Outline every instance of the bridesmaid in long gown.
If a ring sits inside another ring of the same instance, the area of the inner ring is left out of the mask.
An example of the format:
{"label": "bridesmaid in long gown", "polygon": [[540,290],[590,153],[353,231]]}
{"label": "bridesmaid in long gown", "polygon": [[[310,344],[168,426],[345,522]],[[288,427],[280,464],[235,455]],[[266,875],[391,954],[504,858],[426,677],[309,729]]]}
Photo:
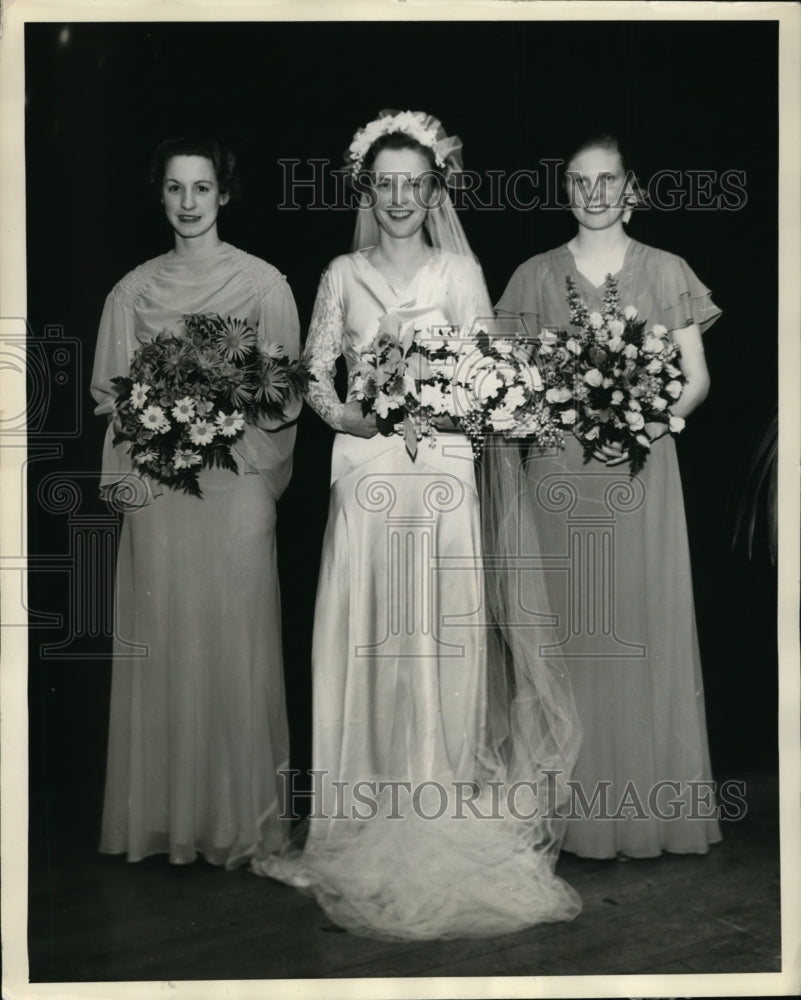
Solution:
{"label": "bridesmaid in long gown", "polygon": [[[531,448],[524,465],[551,602],[560,623],[547,651],[562,658],[569,671],[584,738],[573,777],[583,795],[576,794],[563,848],[584,857],[651,857],[665,851],[703,853],[720,838],[714,807],[684,505],[674,441],[663,424],[647,425],[653,443],[644,470],[632,480],[615,449],[600,452],[585,466],[578,439],[567,433],[563,450]],[[600,310],[608,273],[618,280],[621,306],[633,305],[649,326],[663,323],[679,346],[687,386],[672,412],[685,418],[706,398],[709,382],[701,335],[720,315],[708,291],[682,258],[632,240],[623,227],[631,213],[624,160],[614,137],[602,136],[582,144],[567,163],[567,191],[579,231],[569,243],[529,259],[516,270],[498,304],[500,315],[522,315],[534,335],[546,327],[570,330],[566,279],[575,282],[589,311]]]}
{"label": "bridesmaid in long gown", "polygon": [[333,382],[335,360],[343,354],[349,370],[374,339],[383,320],[424,337],[432,327],[455,325],[454,337],[468,337],[476,319],[493,316],[480,268],[472,256],[440,176],[456,161],[456,144],[429,115],[385,113],[357,136],[350,150],[373,182],[359,209],[355,252],[334,259],[322,276],[304,356],[315,377],[307,395],[312,406],[337,431],[332,458],[330,510],[323,547],[313,638],[313,760],[317,794],[303,855],[289,854],[253,866],[256,871],[310,890],[334,921],[356,933],[396,939],[473,936],[513,931],[538,922],[573,918],[581,907],[575,892],[553,874],[553,856],[532,846],[545,824],[518,824],[502,818],[450,818],[458,794],[473,795],[489,764],[487,652],[478,497],[470,442],[444,417],[433,448],[423,441],[413,462],[400,435],[378,436],[374,415],[364,416],[350,380],[347,402],[340,401]]}
{"label": "bridesmaid in long gown", "polygon": [[[119,509],[125,509],[117,566],[116,621],[107,770],[100,850],[136,861],[155,853],[167,853],[172,863],[190,863],[201,853],[207,861],[230,868],[281,847],[287,832],[278,770],[287,767],[288,753],[275,538],[276,504],[290,477],[295,428],[272,422],[249,426],[232,448],[239,473],[210,467],[200,470],[201,500],[158,485],[132,468],[127,444],[113,446],[115,401],[111,378],[127,373],[131,354],[166,327],[179,333],[183,314],[213,312],[249,321],[262,344],[281,344],[291,356],[299,352],[299,326],[294,301],[286,280],[274,267],[219,240],[216,218],[235,184],[233,157],[213,141],[170,140],[155,153],[153,182],[174,232],[174,250],[136,267],[112,289],[101,319],[92,383],[97,412],[109,420],[103,455],[101,493]],[[298,415],[300,400],[285,415],[288,423]]]}

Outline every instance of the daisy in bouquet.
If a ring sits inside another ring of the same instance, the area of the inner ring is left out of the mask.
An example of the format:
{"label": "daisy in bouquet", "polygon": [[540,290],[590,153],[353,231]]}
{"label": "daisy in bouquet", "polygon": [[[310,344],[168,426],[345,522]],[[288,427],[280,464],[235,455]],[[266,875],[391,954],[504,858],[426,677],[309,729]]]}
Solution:
{"label": "daisy in bouquet", "polygon": [[402,432],[407,451],[412,459],[416,458],[419,442],[425,438],[433,447],[437,422],[440,418],[453,416],[452,385],[455,368],[465,344],[457,338],[458,328],[451,326],[432,327],[424,332],[410,325],[405,326],[398,315],[388,314],[381,318],[377,335],[350,371],[350,397],[360,401],[364,414],[375,413],[379,433],[386,435]]}
{"label": "daisy in bouquet", "polygon": [[491,325],[485,322],[477,326],[462,353],[454,377],[453,393],[456,420],[470,438],[475,457],[480,457],[486,433],[499,433],[506,437],[540,435],[542,382],[537,366],[531,363],[532,340],[518,329],[516,322],[498,319]]}
{"label": "daisy in bouquet", "polygon": [[635,475],[643,469],[652,442],[645,429],[647,423],[663,423],[671,433],[679,433],[684,427],[684,418],[673,415],[670,408],[681,396],[686,380],[679,366],[680,351],[664,326],[656,324],[649,329],[646,321],[638,319],[636,309],[630,305],[620,309],[617,283],[610,275],[607,280],[601,312],[589,312],[574,281],[567,279],[570,319],[576,331],[568,335],[563,331],[543,330],[538,355],[544,393],[541,416],[542,430],[535,438],[543,444],[548,427],[554,437],[571,430],[583,444],[585,462],[605,446],[617,447],[628,460],[631,474]]}
{"label": "daisy in bouquet", "polygon": [[212,314],[185,315],[181,335],[165,329],[149,342],[140,346],[132,356],[129,375],[112,379],[117,394],[114,443],[131,442],[130,453],[136,469],[166,485],[198,497],[202,495],[198,482],[198,469],[213,466],[238,471],[230,447],[244,432],[246,423],[257,423],[261,417],[282,420],[286,403],[303,392],[310,376],[302,363],[290,361],[278,344],[259,349],[255,332],[244,320]]}

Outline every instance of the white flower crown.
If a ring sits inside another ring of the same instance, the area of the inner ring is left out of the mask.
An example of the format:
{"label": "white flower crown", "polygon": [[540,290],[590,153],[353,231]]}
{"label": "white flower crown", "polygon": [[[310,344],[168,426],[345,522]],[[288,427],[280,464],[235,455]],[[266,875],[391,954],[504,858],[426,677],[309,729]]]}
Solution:
{"label": "white flower crown", "polygon": [[351,171],[355,175],[360,174],[366,154],[375,141],[383,135],[400,132],[408,135],[422,145],[432,150],[437,168],[446,169],[446,163],[437,146],[443,141],[437,136],[437,120],[422,112],[405,111],[394,113],[384,113],[355,133],[347,154]]}

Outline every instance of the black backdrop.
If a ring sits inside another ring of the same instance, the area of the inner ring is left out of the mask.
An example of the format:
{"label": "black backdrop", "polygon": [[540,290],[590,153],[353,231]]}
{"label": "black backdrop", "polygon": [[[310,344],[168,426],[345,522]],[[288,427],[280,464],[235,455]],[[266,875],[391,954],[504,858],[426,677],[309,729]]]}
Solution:
{"label": "black backdrop", "polygon": [[[744,488],[747,458],[776,401],[777,339],[778,28],[771,22],[459,23],[28,24],[26,36],[28,313],[32,368],[29,400],[42,399],[37,380],[46,379],[46,397],[31,423],[29,478],[29,577],[32,836],[41,844],[71,820],[50,810],[53,790],[68,790],[89,817],[86,835],[95,837],[104,771],[110,640],[102,623],[87,619],[89,604],[101,607],[112,577],[106,550],[104,572],[85,573],[85,553],[75,539],[113,535],[113,522],[98,498],[95,479],[105,422],[93,417],[88,385],[98,321],[105,294],[129,268],[171,247],[171,233],[144,189],[148,153],[162,137],[189,132],[214,133],[232,144],[240,156],[246,197],[221,219],[221,237],[276,264],[289,278],[306,329],[320,272],[329,258],[349,248],[353,218],[347,211],[281,210],[283,170],[278,159],[328,158],[336,167],[353,131],[384,107],[426,109],[463,138],[466,165],[480,171],[536,167],[538,159],[563,155],[575,131],[603,123],[625,134],[641,180],[663,169],[745,171],[747,202],[736,211],[656,210],[638,214],[630,228],[636,238],[682,255],[710,288],[725,314],[705,339],[713,390],[678,441],[690,535],[713,764],[718,775],[776,765],[776,688],[775,575],[767,558],[764,528],[758,528],[753,559],[731,546],[734,508]],[[327,506],[329,431],[309,410],[301,419],[293,481],[278,510],[288,696],[295,767],[309,765],[310,636],[319,552]],[[575,227],[565,211],[515,211],[464,211],[462,219],[495,301],[519,262],[570,237]],[[48,486],[59,474],[77,483],[71,504],[58,504]],[[47,371],[60,341],[71,350],[64,384]]]}

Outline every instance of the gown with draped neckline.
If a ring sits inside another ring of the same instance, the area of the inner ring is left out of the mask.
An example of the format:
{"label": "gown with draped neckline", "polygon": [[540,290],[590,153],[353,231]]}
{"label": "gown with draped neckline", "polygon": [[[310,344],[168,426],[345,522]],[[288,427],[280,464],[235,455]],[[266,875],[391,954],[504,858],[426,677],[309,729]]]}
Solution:
{"label": "gown with draped neckline", "polygon": [[[295,427],[267,431],[250,426],[232,448],[239,473],[207,467],[198,474],[203,499],[184,495],[136,473],[125,443],[113,446],[114,376],[127,374],[132,352],[166,328],[180,333],[182,315],[209,312],[244,319],[257,331],[260,344],[281,344],[291,356],[299,353],[299,325],[293,297],[283,276],[270,265],[224,242],[206,255],[190,258],[171,252],[144,263],[125,276],[108,296],[101,320],[92,383],[98,414],[109,416],[102,463],[101,492],[125,507],[117,561],[115,629],[108,755],[100,850],[136,861],[155,853],[166,853],[173,863],[189,863],[200,853],[210,862],[231,868],[280,848],[289,830],[278,771],[288,767],[289,739],[285,705],[275,533],[276,504],[290,477]],[[301,404],[298,400],[286,417],[296,416]]]}
{"label": "gown with draped neckline", "polygon": [[[399,434],[365,439],[338,432],[333,445],[329,515],[323,545],[313,636],[313,774],[316,790],[305,848],[253,865],[254,870],[310,891],[334,922],[353,932],[386,939],[428,939],[508,933],[539,922],[571,919],[581,910],[577,894],[553,872],[553,856],[535,849],[536,828],[505,816],[488,817],[486,789],[479,798],[485,817],[477,819],[456,800],[473,795],[488,765],[481,752],[488,745],[488,635],[475,467],[470,442],[463,433],[438,433],[433,447],[423,440],[413,462]],[[334,259],[322,276],[304,357],[316,378],[307,394],[311,405],[337,430],[343,408],[333,386],[334,362],[343,354],[349,370],[377,334],[380,320],[388,314],[423,334],[432,327],[453,323],[467,337],[475,320],[493,316],[480,269],[472,258],[434,249],[404,289],[395,288],[361,251]]]}

